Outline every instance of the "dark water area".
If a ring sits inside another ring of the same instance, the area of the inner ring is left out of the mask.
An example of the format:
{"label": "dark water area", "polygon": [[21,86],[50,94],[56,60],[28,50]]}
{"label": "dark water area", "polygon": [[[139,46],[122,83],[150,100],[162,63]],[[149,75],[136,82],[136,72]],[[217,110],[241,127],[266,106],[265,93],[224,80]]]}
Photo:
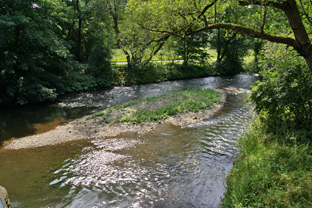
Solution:
{"label": "dark water area", "polygon": [[[213,118],[195,125],[182,128],[166,124],[159,125],[157,129],[144,135],[126,134],[111,138],[100,138],[77,141],[57,145],[38,148],[21,150],[8,150],[0,152],[0,184],[8,189],[13,207],[126,207],[204,207],[217,207],[224,192],[225,178],[232,167],[233,162],[239,153],[236,144],[238,138],[245,131],[254,114],[244,101],[246,93],[229,93],[224,108],[216,114]],[[132,87],[117,87],[111,90],[101,92],[83,93],[64,98],[56,105],[59,110],[51,110],[51,115],[46,115],[47,123],[52,122],[54,118],[64,120],[74,118],[97,109],[101,109],[142,97],[142,98],[172,91],[193,88],[221,88],[230,87],[234,89],[242,88],[247,89],[255,82],[256,78],[249,75],[238,75],[233,77],[212,77],[154,84]],[[30,116],[29,126],[37,125],[35,115],[25,113],[25,117]],[[73,113],[69,112],[61,113],[63,109],[83,109],[82,112]],[[33,109],[38,114],[38,120],[44,116],[44,110]],[[7,122],[3,116],[1,122]],[[22,118],[15,114],[17,120]]]}
{"label": "dark water area", "polygon": [[0,146],[2,142],[3,142],[12,138],[18,138],[22,137],[36,134],[43,133],[52,129],[71,120],[81,117],[87,113],[91,113],[94,108],[86,107],[80,107],[74,108],[62,107],[57,104],[45,106],[43,105],[22,106],[6,107],[0,108]]}

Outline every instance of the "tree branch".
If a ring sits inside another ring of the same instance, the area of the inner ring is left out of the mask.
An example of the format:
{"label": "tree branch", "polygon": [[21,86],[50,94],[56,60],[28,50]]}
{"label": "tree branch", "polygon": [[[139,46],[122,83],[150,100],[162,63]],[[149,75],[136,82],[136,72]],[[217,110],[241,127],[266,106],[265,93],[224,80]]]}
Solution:
{"label": "tree branch", "polygon": [[284,9],[287,3],[287,0],[268,1],[256,0],[241,0],[240,2],[239,0],[239,5],[242,6],[258,5],[261,6],[269,6],[274,7],[280,9]]}
{"label": "tree branch", "polygon": [[264,12],[261,25],[260,24],[260,29],[261,33],[264,33],[264,27],[266,22],[267,8],[265,5]]}
{"label": "tree branch", "polygon": [[[302,0],[300,0],[300,2],[303,13],[306,17],[310,24],[312,24],[312,18],[310,17],[308,12],[306,12],[306,11],[303,4]],[[309,12],[309,8],[308,6],[308,10]]]}
{"label": "tree branch", "polygon": [[296,43],[295,39],[292,38],[275,35],[263,33],[264,32],[259,31],[246,27],[239,25],[228,23],[218,23],[216,24],[212,24],[201,29],[196,31],[192,31],[191,34],[214,29],[222,29],[231,30],[235,32],[246,34],[251,36],[255,38],[258,38],[270,41],[272,42],[285,44],[294,47],[296,47]]}
{"label": "tree branch", "polygon": [[202,15],[203,16],[205,14],[208,9],[215,5],[215,3],[219,0],[214,0],[213,2],[205,6],[204,8],[198,16],[197,19],[200,19]]}

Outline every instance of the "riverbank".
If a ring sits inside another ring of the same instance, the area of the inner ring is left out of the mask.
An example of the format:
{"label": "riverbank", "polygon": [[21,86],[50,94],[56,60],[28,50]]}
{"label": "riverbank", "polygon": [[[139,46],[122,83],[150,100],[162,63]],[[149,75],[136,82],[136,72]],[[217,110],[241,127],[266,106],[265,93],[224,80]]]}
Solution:
{"label": "riverbank", "polygon": [[[143,134],[153,130],[161,123],[170,123],[174,125],[184,127],[208,119],[223,106],[226,98],[226,93],[221,90],[216,91],[209,89],[203,90],[193,90],[191,95],[181,94],[168,94],[139,100],[134,102],[130,102],[124,105],[109,108],[104,111],[95,113],[81,118],[57,127],[53,130],[44,133],[16,139],[6,142],[4,149],[14,149],[31,148],[52,145],[73,140],[112,137],[127,132],[131,132],[137,134]],[[180,104],[176,106],[172,104]]]}
{"label": "riverbank", "polygon": [[311,145],[309,141],[303,141],[299,138],[302,137],[302,132],[288,132],[282,137],[272,134],[268,134],[260,121],[256,120],[251,127],[239,140],[240,154],[227,178],[227,186],[225,195],[220,206],[225,208],[230,207],[312,207],[312,164]]}

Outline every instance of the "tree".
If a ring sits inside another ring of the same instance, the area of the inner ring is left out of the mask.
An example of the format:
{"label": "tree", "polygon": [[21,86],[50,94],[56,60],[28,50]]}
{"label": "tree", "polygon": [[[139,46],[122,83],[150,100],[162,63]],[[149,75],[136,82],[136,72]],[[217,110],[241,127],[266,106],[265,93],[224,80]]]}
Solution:
{"label": "tree", "polygon": [[30,0],[2,0],[0,3],[0,27],[1,31],[0,36],[0,89],[1,97],[4,101],[25,104],[29,102],[34,102],[52,100],[56,98],[63,90],[65,82],[63,78],[67,72],[76,66],[66,45],[66,42],[58,37],[59,25],[55,24],[54,18],[57,18],[53,11],[51,2],[38,0],[34,1]]}
{"label": "tree", "polygon": [[[249,96],[249,101],[255,106],[255,110],[259,113],[259,116],[267,130],[267,131],[282,135],[292,128],[299,129],[304,129],[311,133],[312,123],[312,115],[311,111],[312,99],[312,76],[305,64],[303,58],[296,55],[294,50],[287,50],[283,44],[274,44],[269,42],[264,46],[265,52],[260,63],[267,69],[260,72],[264,78],[260,81],[257,81],[257,85],[253,87]],[[285,61],[276,61],[283,59]]]}
{"label": "tree", "polygon": [[186,37],[180,41],[177,47],[176,52],[178,55],[182,56],[184,63],[183,63],[187,68],[189,60],[190,61],[197,60],[205,61],[203,60],[208,59],[209,54],[207,52],[208,41],[208,37],[207,33],[201,32],[203,33],[194,34]]}
{"label": "tree", "polygon": [[154,34],[146,30],[144,30],[138,25],[134,22],[132,9],[127,7],[128,0],[108,0],[103,3],[105,10],[109,14],[115,34],[116,39],[117,43],[117,47],[121,49],[125,55],[127,60],[128,65],[128,69],[131,69],[143,66],[147,64],[157,52],[161,49],[168,37],[167,35],[159,37],[161,35]]}
{"label": "tree", "polygon": [[249,46],[245,36],[242,35],[235,32],[228,31],[221,29],[216,29],[211,35],[210,41],[210,47],[217,50],[216,69],[220,70],[221,74],[227,74],[227,75],[240,73],[243,68],[242,65],[242,61],[241,57],[244,57],[247,53]]}
{"label": "tree", "polygon": [[[132,13],[138,12],[136,20],[140,23],[147,22],[145,28],[151,31],[168,35],[181,36],[181,37],[198,32],[207,31],[214,29],[224,29],[231,30],[235,32],[247,34],[253,37],[277,43],[285,44],[295,49],[305,60],[312,74],[312,46],[311,42],[312,22],[312,2],[308,0],[251,0],[231,1],[217,0],[203,1],[199,0],[189,1],[186,0],[173,2],[169,0],[153,0],[149,1],[141,0],[129,0],[133,8],[141,7]],[[222,17],[227,9],[232,9],[237,16],[229,22],[222,21]],[[256,15],[251,16],[259,19],[255,22],[249,15],[251,10],[256,11]],[[278,19],[275,19],[274,13],[279,13]],[[279,28],[274,26],[275,23],[281,23]]]}

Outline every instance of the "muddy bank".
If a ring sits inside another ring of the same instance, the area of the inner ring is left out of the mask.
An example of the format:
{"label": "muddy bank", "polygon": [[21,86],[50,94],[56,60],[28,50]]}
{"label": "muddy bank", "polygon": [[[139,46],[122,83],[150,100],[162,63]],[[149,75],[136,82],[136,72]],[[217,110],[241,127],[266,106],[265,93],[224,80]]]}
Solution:
{"label": "muddy bank", "polygon": [[[183,127],[200,122],[209,118],[216,112],[221,109],[225,102],[226,98],[226,91],[229,92],[227,88],[226,90],[217,90],[222,93],[221,104],[215,105],[212,109],[195,112],[179,113],[175,116],[171,116],[165,119],[154,122],[145,122],[140,124],[124,123],[117,123],[113,122],[107,123],[103,122],[99,122],[94,118],[90,119],[91,115],[82,117],[82,118],[75,120],[64,125],[59,126],[52,130],[41,134],[34,135],[12,140],[8,142],[4,145],[4,149],[14,149],[31,148],[57,144],[74,140],[111,137],[127,132],[131,132],[137,134],[143,134],[153,130],[162,123],[170,123],[174,125]],[[158,101],[145,107],[151,108],[161,105]],[[136,106],[141,108],[145,106]],[[128,110],[134,110],[133,109],[126,109]],[[114,113],[118,114],[118,111]]]}

